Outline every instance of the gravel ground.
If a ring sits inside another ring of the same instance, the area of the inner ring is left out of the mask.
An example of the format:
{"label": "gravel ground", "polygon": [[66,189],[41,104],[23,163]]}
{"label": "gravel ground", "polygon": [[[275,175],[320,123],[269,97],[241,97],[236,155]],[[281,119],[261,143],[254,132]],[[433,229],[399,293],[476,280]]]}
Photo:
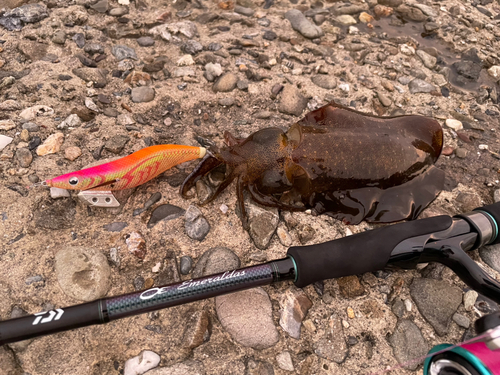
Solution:
{"label": "gravel ground", "polygon": [[[122,206],[114,209],[88,207],[72,193],[25,186],[122,156],[151,145],[169,143],[197,145],[199,140],[222,146],[224,130],[244,138],[259,129],[272,126],[286,129],[304,114],[333,100],[366,113],[382,115],[420,114],[435,118],[444,126],[445,146],[437,165],[446,172],[446,188],[421,216],[457,214],[500,199],[499,181],[500,1],[457,1],[366,0],[349,2],[296,0],[237,1],[183,0],[154,2],[150,0],[48,0],[36,3],[23,0],[2,0],[0,10],[0,319],[7,319],[249,265],[283,257],[289,246],[323,242],[374,227],[365,223],[351,227],[328,217],[264,209],[247,200],[251,230],[245,232],[235,211],[236,197],[234,184],[207,206],[196,205],[220,183],[220,172],[196,184],[196,199],[184,200],[178,194],[178,186],[198,162],[188,162],[133,190],[116,194]],[[472,321],[499,306],[470,290],[449,269],[433,263],[412,271],[390,270],[324,281],[300,290],[287,282],[128,318],[101,326],[94,326],[0,347],[1,374],[302,374],[382,373],[387,367],[402,375],[421,372],[421,363],[408,361],[425,355],[433,345],[444,342],[456,343],[473,335]],[[471,253],[472,257],[500,281],[500,248],[491,247]]]}

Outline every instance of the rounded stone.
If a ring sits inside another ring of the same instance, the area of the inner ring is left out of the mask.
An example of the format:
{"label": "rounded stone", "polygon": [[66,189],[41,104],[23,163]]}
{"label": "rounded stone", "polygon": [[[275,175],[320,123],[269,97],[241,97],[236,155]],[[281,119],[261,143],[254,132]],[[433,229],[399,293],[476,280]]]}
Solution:
{"label": "rounded stone", "polygon": [[261,287],[252,289],[226,295],[220,296],[215,299],[217,314],[222,326],[232,337],[238,344],[256,349],[265,349],[273,346],[279,341],[279,335],[272,318],[272,305],[268,295]]}
{"label": "rounded stone", "polygon": [[447,119],[445,122],[446,126],[456,131],[461,130],[463,129],[463,125],[461,121],[454,119]]}
{"label": "rounded stone", "polygon": [[421,79],[417,78],[416,78],[409,82],[409,87],[410,93],[414,94],[417,93],[429,93],[435,90],[435,87],[431,84]]}
{"label": "rounded stone", "polygon": [[21,148],[17,150],[15,155],[17,160],[18,160],[19,164],[22,168],[26,168],[29,167],[33,159],[33,155],[32,154],[29,150],[28,148]]}
{"label": "rounded stone", "polygon": [[29,142],[30,138],[30,135],[28,130],[27,129],[23,129],[20,134],[20,139],[24,142]]}
{"label": "rounded stone", "polygon": [[344,14],[346,15],[341,15],[337,17],[337,22],[338,22],[344,25],[353,25],[357,23],[356,19],[350,15]]}
{"label": "rounded stone", "polygon": [[294,371],[294,367],[290,353],[291,352],[285,351],[282,352],[276,356],[276,360],[280,368],[286,371]]}
{"label": "rounded stone", "polygon": [[439,336],[443,336],[448,332],[450,320],[462,301],[462,291],[457,287],[446,282],[439,280],[415,278],[410,286],[410,294],[422,316],[429,322]]}
{"label": "rounded stone", "polygon": [[193,272],[193,277],[196,278],[207,275],[233,270],[240,267],[240,261],[237,255],[229,249],[225,247],[216,247],[208,250],[201,256],[197,263]]}
{"label": "rounded stone", "polygon": [[218,63],[207,63],[205,66],[205,70],[204,75],[207,80],[211,82],[213,81],[223,73],[222,68],[220,64]]}
{"label": "rounded stone", "polygon": [[204,239],[210,230],[210,225],[199,209],[192,205],[186,210],[185,217],[185,230],[187,235],[191,238],[200,241]]}
{"label": "rounded stone", "polygon": [[180,259],[180,272],[182,275],[186,275],[190,273],[192,268],[192,264],[193,262],[191,257],[189,256],[182,256]]}
{"label": "rounded stone", "polygon": [[75,146],[71,146],[71,147],[66,148],[64,154],[65,152],[65,158],[71,161],[73,161],[82,155],[82,151],[79,147]]}
{"label": "rounded stone", "polygon": [[158,366],[161,359],[159,355],[152,351],[144,350],[137,356],[129,359],[125,362],[124,371],[123,375],[138,375],[143,374],[148,371]]}
{"label": "rounded stone", "polygon": [[465,328],[469,328],[470,324],[470,319],[467,317],[463,315],[456,313],[455,313],[452,318],[455,323],[461,327]]}
{"label": "rounded stone", "polygon": [[117,7],[115,8],[114,8],[109,11],[109,15],[117,17],[123,16],[124,15],[129,13],[127,12],[129,12],[127,7]]}
{"label": "rounded stone", "polygon": [[305,37],[311,39],[315,39],[321,37],[323,33],[322,29],[318,26],[310,22],[300,10],[296,9],[291,9],[285,13],[285,17],[290,23],[293,29],[298,32]]}
{"label": "rounded stone", "polygon": [[399,321],[393,333],[389,338],[389,342],[393,348],[394,355],[398,361],[403,367],[414,371],[418,366],[418,362],[413,362],[412,359],[424,356],[428,350],[428,345],[419,328],[410,320],[403,319]]}
{"label": "rounded stone", "polygon": [[468,151],[467,149],[463,148],[457,148],[455,151],[455,153],[458,158],[462,158],[462,159],[467,157]]}
{"label": "rounded stone", "polygon": [[61,287],[65,294],[77,300],[84,301],[91,301],[105,296],[108,291],[110,286],[109,282],[111,271],[106,258],[103,254],[96,249],[88,247],[65,247],[55,254],[55,268],[56,276]]}
{"label": "rounded stone", "polygon": [[482,260],[497,272],[500,272],[500,245],[498,244],[480,248],[479,250],[479,254]]}
{"label": "rounded stone", "polygon": [[495,79],[495,80],[500,81],[500,66],[498,65],[493,65],[495,66],[491,66],[488,70],[488,74]]}
{"label": "rounded stone", "polygon": [[328,75],[316,75],[311,78],[311,81],[316,85],[322,88],[330,90],[336,88],[337,84],[336,78]]}
{"label": "rounded stone", "polygon": [[143,87],[136,87],[132,89],[131,95],[131,99],[134,103],[138,103],[149,102],[153,100],[155,96],[155,92],[154,89],[146,86],[141,86]]}
{"label": "rounded stone", "polygon": [[52,39],[53,43],[61,45],[64,45],[66,40],[66,34],[64,30],[59,30],[55,32]]}
{"label": "rounded stone", "polygon": [[155,40],[152,38],[148,36],[144,36],[137,39],[137,42],[140,46],[145,47],[149,47],[154,45],[155,44]]}
{"label": "rounded stone", "polygon": [[235,101],[236,100],[232,97],[225,97],[227,98],[222,98],[218,100],[219,105],[229,107],[233,105],[234,105]]}
{"label": "rounded stone", "polygon": [[227,73],[223,75],[217,80],[213,86],[213,91],[216,92],[227,92],[231,91],[235,89],[238,81],[238,77],[235,74],[231,73]]}
{"label": "rounded stone", "polygon": [[298,116],[300,116],[307,105],[307,100],[294,85],[286,85],[282,91],[280,103],[278,109],[282,113]]}

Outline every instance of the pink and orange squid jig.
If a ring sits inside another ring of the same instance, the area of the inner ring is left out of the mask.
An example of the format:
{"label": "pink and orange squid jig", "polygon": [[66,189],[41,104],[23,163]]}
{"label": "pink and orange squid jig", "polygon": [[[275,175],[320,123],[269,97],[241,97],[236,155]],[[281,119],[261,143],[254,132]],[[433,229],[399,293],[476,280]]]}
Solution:
{"label": "pink and orange squid jig", "polygon": [[206,149],[202,147],[187,146],[181,145],[157,145],[142,149],[127,156],[111,162],[69,173],[47,180],[35,185],[40,185],[72,190],[111,191],[134,188],[150,180],[169,169],[184,162],[204,157],[206,153]]}

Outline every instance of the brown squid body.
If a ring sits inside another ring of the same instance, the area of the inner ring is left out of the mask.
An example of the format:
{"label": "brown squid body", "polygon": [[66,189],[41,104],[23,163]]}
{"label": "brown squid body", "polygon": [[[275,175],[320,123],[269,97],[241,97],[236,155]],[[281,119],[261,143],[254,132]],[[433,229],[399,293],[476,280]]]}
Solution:
{"label": "brown squid body", "polygon": [[186,179],[181,187],[181,193],[185,198],[189,189],[202,177],[221,164],[226,164],[226,178],[213,195],[202,204],[210,202],[233,181],[237,178],[237,196],[243,224],[248,226],[242,193],[247,189],[252,199],[261,205],[296,211],[311,209],[314,214],[326,214],[352,224],[364,221],[385,223],[407,219],[415,219],[444,187],[444,173],[433,165],[441,153],[443,138],[442,129],[438,122],[430,118],[414,115],[382,118],[365,114],[331,103],[308,114],[285,132],[278,128],[265,128],[244,139],[236,139],[229,133],[224,134],[227,147],[206,156]]}

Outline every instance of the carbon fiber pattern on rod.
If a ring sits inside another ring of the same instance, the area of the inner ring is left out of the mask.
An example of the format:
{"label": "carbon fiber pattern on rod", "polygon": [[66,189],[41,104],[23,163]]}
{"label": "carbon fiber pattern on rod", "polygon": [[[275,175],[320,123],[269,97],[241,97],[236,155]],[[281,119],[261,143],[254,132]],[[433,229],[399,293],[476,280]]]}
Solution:
{"label": "carbon fiber pattern on rod", "polygon": [[259,265],[213,275],[196,279],[189,280],[179,283],[161,287],[151,288],[143,291],[122,296],[107,298],[106,303],[107,313],[110,320],[114,320],[124,317],[190,302],[212,297],[218,295],[269,284],[273,282],[273,268],[268,262],[267,264]]}

